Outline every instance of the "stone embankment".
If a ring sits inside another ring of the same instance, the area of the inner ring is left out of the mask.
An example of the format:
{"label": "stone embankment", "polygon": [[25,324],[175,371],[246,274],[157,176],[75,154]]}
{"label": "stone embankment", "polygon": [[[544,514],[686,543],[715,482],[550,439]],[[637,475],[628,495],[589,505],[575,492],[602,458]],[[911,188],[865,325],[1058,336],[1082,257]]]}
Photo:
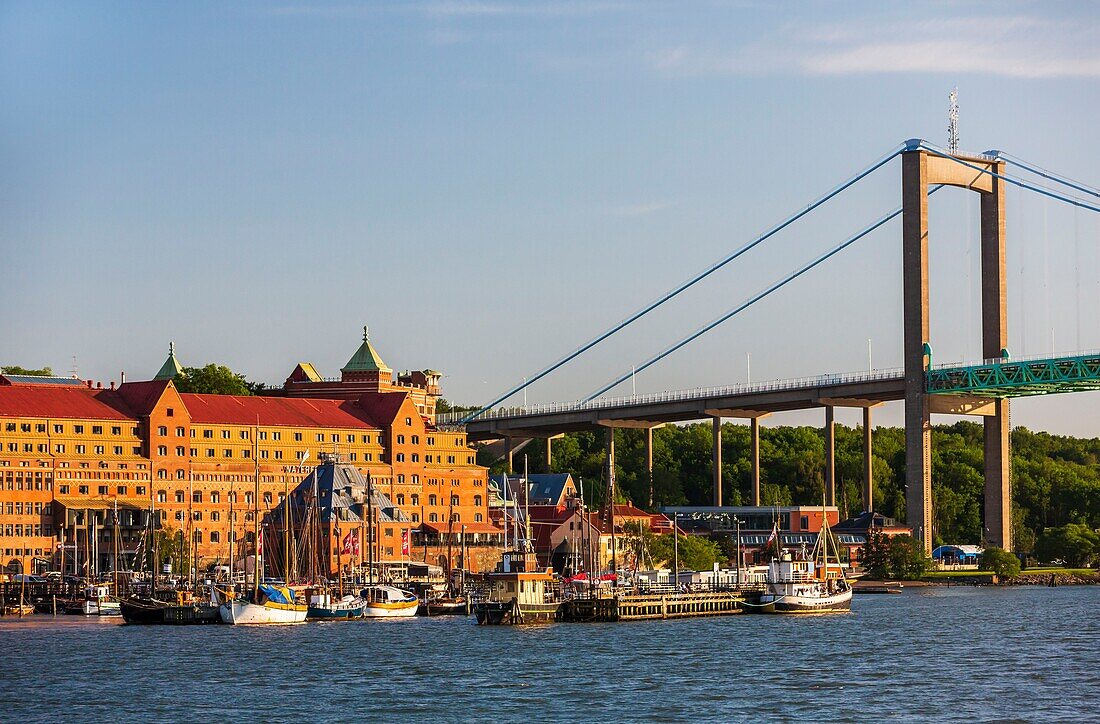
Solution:
{"label": "stone embankment", "polygon": [[1089,573],[1085,574],[1077,573],[1030,573],[1024,572],[1013,578],[1002,579],[997,582],[1001,585],[1093,585],[1100,584],[1100,573]]}

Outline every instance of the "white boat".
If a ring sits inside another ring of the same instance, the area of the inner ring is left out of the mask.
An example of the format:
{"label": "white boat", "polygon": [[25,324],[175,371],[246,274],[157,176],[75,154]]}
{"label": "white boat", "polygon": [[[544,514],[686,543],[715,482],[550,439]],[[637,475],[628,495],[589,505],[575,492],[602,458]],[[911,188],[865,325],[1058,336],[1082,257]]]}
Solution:
{"label": "white boat", "polygon": [[122,616],[120,602],[111,594],[111,586],[105,585],[89,585],[85,591],[85,599],[82,605],[82,611],[84,615],[114,616]]}
{"label": "white boat", "polygon": [[832,578],[827,575],[828,568],[819,567],[814,559],[797,560],[789,551],[784,551],[779,558],[771,560],[765,591],[759,599],[766,612],[785,613],[817,613],[849,611],[853,593],[851,586],[843,577]]}
{"label": "white boat", "polygon": [[271,624],[292,624],[305,622],[308,611],[308,605],[297,601],[292,590],[286,587],[263,584],[259,586],[256,592],[248,597],[233,598],[221,604],[219,612],[222,621],[227,624],[246,625]]}
{"label": "white boat", "polygon": [[362,616],[366,618],[400,617],[412,617],[416,615],[420,600],[413,594],[390,585],[376,584],[363,589],[359,596],[366,601]]}

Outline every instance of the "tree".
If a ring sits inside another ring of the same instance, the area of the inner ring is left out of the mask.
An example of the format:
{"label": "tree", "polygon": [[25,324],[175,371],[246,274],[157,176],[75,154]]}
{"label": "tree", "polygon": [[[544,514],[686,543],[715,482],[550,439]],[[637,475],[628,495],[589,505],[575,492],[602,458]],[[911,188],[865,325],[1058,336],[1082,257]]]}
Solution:
{"label": "tree", "polygon": [[922,577],[930,565],[930,560],[926,554],[922,542],[906,534],[891,537],[889,544],[889,568],[891,577],[903,580],[916,580]]}
{"label": "tree", "polygon": [[1021,567],[1019,559],[1013,554],[997,547],[989,547],[984,550],[979,566],[980,570],[992,572],[1000,577],[1011,578],[1020,574]]}
{"label": "tree", "polygon": [[[258,387],[255,383],[248,382],[243,375],[235,373],[226,366],[209,364],[201,368],[191,367],[183,367],[183,373],[175,376],[173,381],[178,390],[183,393],[190,393],[251,396]],[[263,388],[261,383],[259,389]]]}
{"label": "tree", "polygon": [[1069,567],[1082,567],[1090,565],[1100,556],[1100,536],[1086,525],[1070,523],[1064,526],[1045,529],[1036,542],[1035,555],[1041,562],[1050,563],[1060,560]]}
{"label": "tree", "polygon": [[0,374],[20,375],[31,376],[53,376],[52,368],[48,366],[38,369],[25,368],[17,365],[0,366]]}
{"label": "tree", "polygon": [[863,548],[861,558],[862,565],[867,572],[868,578],[879,579],[888,577],[890,573],[890,544],[889,537],[880,532],[869,532],[866,543]]}

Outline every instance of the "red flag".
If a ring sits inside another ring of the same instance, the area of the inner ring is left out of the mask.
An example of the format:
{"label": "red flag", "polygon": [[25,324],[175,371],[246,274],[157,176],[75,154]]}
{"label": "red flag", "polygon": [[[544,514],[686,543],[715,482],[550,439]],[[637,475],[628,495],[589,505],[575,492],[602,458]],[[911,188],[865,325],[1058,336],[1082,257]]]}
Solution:
{"label": "red flag", "polygon": [[358,530],[352,530],[344,537],[342,542],[343,548],[342,555],[358,555],[360,550]]}
{"label": "red flag", "polygon": [[406,555],[406,556],[410,554],[410,537],[408,529],[402,529],[402,540],[401,547],[402,555]]}

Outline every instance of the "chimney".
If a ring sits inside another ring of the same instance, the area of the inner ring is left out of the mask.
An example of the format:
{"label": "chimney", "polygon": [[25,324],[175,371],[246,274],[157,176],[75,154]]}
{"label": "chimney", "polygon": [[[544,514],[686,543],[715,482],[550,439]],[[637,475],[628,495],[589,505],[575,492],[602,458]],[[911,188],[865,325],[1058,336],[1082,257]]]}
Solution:
{"label": "chimney", "polygon": [[89,389],[92,388],[93,384],[93,381],[89,379],[90,380],[86,380],[86,384]]}
{"label": "chimney", "polygon": [[110,381],[109,385],[109,389],[111,390],[115,390],[116,388],[115,383],[114,381]]}
{"label": "chimney", "polygon": [[103,389],[103,386],[101,381],[97,381],[96,384],[96,389]]}
{"label": "chimney", "polygon": [[121,370],[120,375],[120,386],[125,383],[125,372]]}

